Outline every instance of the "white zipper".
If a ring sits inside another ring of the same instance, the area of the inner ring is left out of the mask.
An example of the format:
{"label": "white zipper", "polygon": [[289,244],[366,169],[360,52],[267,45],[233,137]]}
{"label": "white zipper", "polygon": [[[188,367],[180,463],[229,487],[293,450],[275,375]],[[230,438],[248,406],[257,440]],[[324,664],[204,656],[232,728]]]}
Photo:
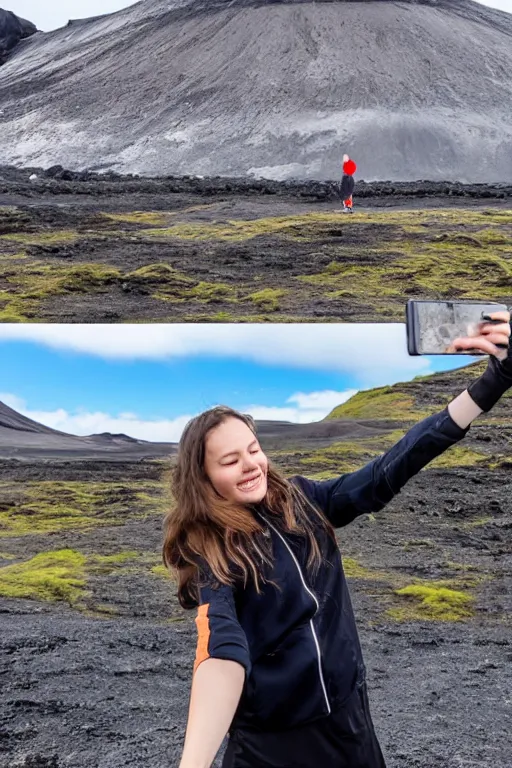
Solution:
{"label": "white zipper", "polygon": [[[316,605],[316,611],[318,612],[319,608],[319,604],[315,594],[312,591],[307,585],[302,570],[298,561],[291,548],[278,530],[264,517],[265,521],[280,538],[289,552],[296,566],[305,590],[313,599]],[[319,676],[325,700],[328,710],[328,714],[331,714],[331,708],[328,697],[322,670],[322,663],[321,652],[317,635],[312,618],[309,622],[311,630],[317,653]]]}

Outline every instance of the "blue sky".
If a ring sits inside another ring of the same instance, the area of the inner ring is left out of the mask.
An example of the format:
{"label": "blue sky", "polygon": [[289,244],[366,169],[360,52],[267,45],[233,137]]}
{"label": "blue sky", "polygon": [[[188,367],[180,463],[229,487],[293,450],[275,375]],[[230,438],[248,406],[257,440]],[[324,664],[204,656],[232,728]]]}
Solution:
{"label": "blue sky", "polygon": [[307,422],[321,419],[334,407],[362,389],[409,380],[419,375],[466,365],[469,359],[451,356],[409,358],[405,345],[405,326],[400,324],[262,325],[18,325],[0,324],[0,357],[2,361],[0,400],[47,426],[76,434],[91,434],[104,431],[123,432],[147,440],[177,441],[188,418],[220,402],[251,413],[257,418]]}
{"label": "blue sky", "polygon": [[[111,13],[134,4],[125,0],[73,0],[72,4],[67,0],[29,0],[10,0],[4,7],[17,15],[30,20],[37,25],[40,30],[49,31],[66,25],[69,19],[76,19]],[[508,12],[512,14],[512,0],[485,0],[482,4]]]}

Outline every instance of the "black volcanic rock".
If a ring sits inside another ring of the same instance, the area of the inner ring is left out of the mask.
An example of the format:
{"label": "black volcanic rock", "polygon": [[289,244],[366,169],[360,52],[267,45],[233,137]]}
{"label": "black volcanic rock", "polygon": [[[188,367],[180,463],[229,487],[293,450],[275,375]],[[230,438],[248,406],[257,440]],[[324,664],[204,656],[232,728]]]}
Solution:
{"label": "black volcanic rock", "polygon": [[9,53],[17,46],[20,41],[33,35],[37,32],[37,27],[31,22],[18,17],[13,12],[0,9],[0,65],[4,63]]}
{"label": "black volcanic rock", "polygon": [[106,169],[148,175],[260,176],[275,179],[305,178],[328,179],[338,176],[342,154],[347,151],[358,161],[358,179],[405,181],[422,179],[496,183],[512,181],[512,15],[466,0],[334,2],[233,0],[145,0],[115,14],[72,22],[66,28],[35,37],[15,51],[0,72],[0,108],[3,118],[3,162],[21,165],[60,166],[74,171]]}

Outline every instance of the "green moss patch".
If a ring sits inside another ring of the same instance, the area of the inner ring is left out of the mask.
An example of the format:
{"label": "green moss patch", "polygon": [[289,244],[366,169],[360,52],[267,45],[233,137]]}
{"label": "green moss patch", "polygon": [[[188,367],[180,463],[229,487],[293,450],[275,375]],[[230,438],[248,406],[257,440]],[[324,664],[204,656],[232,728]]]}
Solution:
{"label": "green moss patch", "polygon": [[0,593],[3,597],[32,599],[55,602],[63,601],[73,605],[82,597],[85,584],[85,556],[70,549],[40,553],[26,562],[0,567]]}
{"label": "green moss patch", "polygon": [[28,299],[39,299],[69,293],[82,293],[97,292],[105,289],[113,283],[117,282],[121,275],[118,269],[95,263],[71,265],[66,267],[33,263],[8,276],[7,281]]}
{"label": "green moss patch", "polygon": [[145,226],[161,226],[165,224],[169,214],[165,214],[160,212],[149,211],[149,212],[136,211],[129,213],[118,213],[114,214],[108,213],[103,213],[102,216],[111,221]]}
{"label": "green moss patch", "polygon": [[38,303],[29,299],[25,299],[21,296],[14,295],[6,291],[0,291],[0,322],[9,323],[17,323],[33,321],[37,314]]}
{"label": "green moss patch", "polygon": [[281,289],[266,288],[258,291],[254,292],[248,296],[249,300],[253,302],[258,308],[269,311],[278,311],[280,308],[280,300],[284,297],[286,292]]}
{"label": "green moss patch", "polygon": [[233,242],[239,242],[261,236],[282,236],[294,239],[307,239],[316,238],[315,227],[331,224],[340,227],[340,216],[329,213],[313,213],[295,216],[266,217],[258,219],[246,220],[230,220],[218,223],[177,223],[171,227],[148,230],[146,234],[156,237],[169,237],[187,240],[221,240]]}
{"label": "green moss patch", "polygon": [[420,410],[416,405],[413,397],[397,391],[394,387],[386,386],[378,388],[359,392],[346,402],[332,410],[325,420],[338,419],[376,419],[405,421],[418,420],[434,413],[436,409],[428,410]]}
{"label": "green moss patch", "polygon": [[63,230],[61,231],[55,231],[32,233],[11,233],[0,236],[0,240],[8,241],[28,245],[57,245],[75,242],[80,238],[80,234],[74,230]]}
{"label": "green moss patch", "polygon": [[[149,562],[154,562],[156,555],[131,551],[120,552],[112,555],[86,554],[70,549],[63,549],[54,551],[43,552],[23,562],[0,567],[0,595],[9,598],[21,598],[52,602],[65,602],[77,608],[89,610],[92,592],[88,589],[91,578],[107,577],[115,573],[129,574],[143,571],[147,572]],[[94,613],[114,615],[119,611],[113,606],[100,603],[94,606]]]}
{"label": "green moss patch", "polygon": [[445,468],[465,466],[475,466],[483,462],[488,461],[488,456],[465,446],[457,445],[452,446],[444,453],[429,464],[429,468]]}
{"label": "green moss patch", "polygon": [[167,568],[163,565],[157,565],[151,568],[151,573],[159,577],[166,579],[172,580],[171,574]]}
{"label": "green moss patch", "polygon": [[373,571],[364,567],[355,559],[348,557],[343,557],[343,568],[347,578],[352,579],[388,580],[389,576],[388,574],[382,574],[381,572]]}
{"label": "green moss patch", "polygon": [[398,621],[423,620],[448,621],[452,622],[464,620],[470,618],[474,613],[472,606],[475,598],[465,592],[431,584],[411,584],[395,591],[396,594],[406,599],[407,605],[400,607],[392,608],[387,611],[388,616]]}

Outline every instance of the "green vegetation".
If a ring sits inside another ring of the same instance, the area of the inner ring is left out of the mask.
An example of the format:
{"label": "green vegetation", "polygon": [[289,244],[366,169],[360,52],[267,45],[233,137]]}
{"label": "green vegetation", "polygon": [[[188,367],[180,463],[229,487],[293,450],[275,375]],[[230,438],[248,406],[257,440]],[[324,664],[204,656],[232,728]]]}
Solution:
{"label": "green vegetation", "polygon": [[429,468],[447,468],[461,466],[474,466],[483,462],[488,461],[489,457],[479,452],[465,446],[457,445],[451,447],[444,453],[429,464]]}
{"label": "green vegetation", "polygon": [[405,421],[415,421],[432,414],[436,410],[421,410],[416,407],[414,398],[399,391],[395,387],[387,386],[359,392],[342,405],[338,406],[327,416],[325,420],[338,419],[375,419]]}
{"label": "green vegetation", "polygon": [[220,301],[227,302],[232,302],[237,300],[236,295],[236,289],[226,284],[220,283],[199,282],[190,292],[190,296],[189,297],[205,303],[216,302]]}
{"label": "green vegetation", "polygon": [[21,261],[27,259],[26,253],[22,252],[10,254],[0,253],[0,263]]}
{"label": "green vegetation", "polygon": [[122,483],[43,481],[26,483],[18,490],[14,490],[12,485],[3,484],[5,500],[12,505],[0,511],[0,537],[6,537],[52,533],[69,530],[84,530],[102,526],[122,525],[129,519],[139,519],[151,515],[162,514],[167,510],[170,500],[163,483],[144,481]]}
{"label": "green vegetation", "polygon": [[[146,233],[156,237],[171,237],[193,240],[216,240],[241,241],[264,235],[273,235],[295,240],[308,241],[329,238],[342,238],[345,230],[366,232],[369,224],[383,231],[374,233],[378,238],[395,239],[400,244],[402,234],[421,236],[430,236],[435,241],[436,234],[430,235],[431,227],[438,225],[449,230],[451,240],[455,245],[462,244],[457,239],[456,227],[469,226],[477,232],[482,228],[488,234],[491,225],[503,228],[512,223],[512,211],[492,211],[487,212],[455,209],[441,210],[423,211],[388,211],[377,213],[358,212],[357,219],[345,219],[337,212],[313,213],[246,220],[230,220],[222,222],[183,222],[164,228],[151,229]],[[479,238],[478,247],[488,244],[497,244],[498,238],[485,235]]]}
{"label": "green vegetation", "polygon": [[76,231],[72,230],[65,230],[61,231],[32,233],[11,233],[4,235],[0,235],[0,241],[7,241],[29,245],[39,245],[43,246],[52,245],[60,245],[74,242],[80,238],[80,234]]}
{"label": "green vegetation", "polygon": [[[6,234],[0,236],[0,321],[23,322],[40,320],[40,302],[45,300],[44,313],[49,318],[59,314],[57,297],[71,293],[98,295],[117,285],[127,292],[134,285],[149,299],[174,304],[181,314],[169,316],[180,321],[299,322],[312,317],[318,322],[340,320],[348,303],[351,321],[403,321],[405,298],[482,297],[510,302],[512,291],[511,250],[512,236],[512,211],[457,209],[409,211],[358,212],[357,217],[344,218],[337,211],[286,216],[267,216],[259,219],[215,221],[217,202],[176,211],[137,211],[87,215],[77,229],[42,227],[39,220],[14,209],[0,209],[0,226]],[[278,290],[262,265],[256,273],[241,271],[237,282],[198,281],[194,258],[185,258],[180,272],[165,262],[166,255],[195,255],[202,268],[235,243],[245,242],[244,251],[259,250],[258,237],[285,247],[293,248],[308,274],[290,273]],[[148,243],[148,254],[153,253],[155,240],[163,241],[162,263],[150,264],[125,272],[124,250],[135,247],[138,264]],[[107,242],[107,246],[98,247],[98,261],[90,263],[90,241]],[[231,304],[234,310],[217,312],[216,303]],[[318,302],[325,314],[312,314],[311,306]],[[201,211],[201,221],[187,220],[195,210]],[[190,315],[184,311],[188,303],[196,305]],[[315,263],[321,263],[320,271],[308,273]],[[306,306],[305,314],[297,316],[295,308]],[[211,209],[210,220],[205,220],[205,210]],[[20,253],[20,245],[26,246],[27,253]],[[65,246],[73,243],[72,254]],[[196,311],[197,303],[206,309]],[[339,306],[339,315],[332,309]]]}
{"label": "green vegetation", "polygon": [[10,290],[0,290],[0,320],[4,322],[25,322],[36,319],[40,300],[67,294],[78,293],[84,294],[104,292],[121,277],[119,270],[96,263],[89,263],[63,266],[59,265],[46,265],[41,262],[24,263],[23,265],[11,264],[0,269],[0,280]]}
{"label": "green vegetation", "polygon": [[172,578],[170,572],[165,566],[160,564],[155,566],[151,568],[151,573],[159,577],[170,580]]}
{"label": "green vegetation", "polygon": [[472,604],[475,600],[472,596],[460,591],[433,584],[412,584],[396,590],[396,594],[411,599],[406,606],[388,609],[387,613],[389,617],[399,621],[424,620],[447,621],[454,622],[469,618],[473,615]]}
{"label": "green vegetation", "polygon": [[280,308],[279,300],[284,296],[286,292],[280,289],[265,288],[250,294],[248,298],[253,302],[261,309],[269,311],[278,311]]}
{"label": "green vegetation", "polygon": [[0,290],[0,322],[9,323],[32,322],[37,312],[37,302],[28,299],[26,301],[22,296],[18,296],[5,291]]}
{"label": "green vegetation", "polygon": [[34,599],[48,601],[64,601],[70,604],[75,604],[82,597],[85,583],[85,556],[70,549],[41,553],[23,563],[0,567],[0,595],[5,597]]}
{"label": "green vegetation", "polygon": [[358,579],[381,580],[383,579],[387,581],[390,575],[385,574],[365,568],[355,559],[348,557],[343,557],[343,567],[346,577],[350,579]]}
{"label": "green vegetation", "polygon": [[107,219],[119,223],[153,226],[161,226],[165,224],[169,215],[169,214],[157,212],[147,212],[135,211],[137,212],[112,214],[108,213],[101,214]]}
{"label": "green vegetation", "polygon": [[324,447],[315,449],[290,449],[272,452],[272,458],[279,464],[287,463],[288,467],[292,467],[301,473],[307,472],[308,476],[320,479],[331,477],[335,474],[356,470],[364,464],[390,447],[404,435],[403,430],[395,430],[375,437],[352,440],[338,441]]}
{"label": "green vegetation", "polygon": [[[88,587],[88,582],[91,577],[104,577],[120,571],[124,575],[147,569],[147,563],[157,558],[147,553],[140,554],[134,551],[127,551],[105,556],[96,554],[86,555],[73,549],[63,549],[54,551],[42,552],[23,562],[0,567],[0,593],[1,597],[32,599],[53,602],[65,602],[79,609],[86,609],[92,594]],[[116,615],[118,611],[115,606],[99,603],[93,607],[96,613]],[[129,568],[125,567],[126,563],[133,565]]]}
{"label": "green vegetation", "polygon": [[[382,582],[384,586],[383,597],[388,599],[391,595],[395,601],[398,597],[401,603],[386,610],[386,616],[397,621],[419,621],[426,620],[454,622],[469,619],[474,613],[474,596],[466,591],[477,586],[488,577],[480,575],[471,576],[465,575],[453,579],[438,581],[415,579],[411,585],[402,583],[407,577],[397,572],[388,573],[363,567],[357,560],[350,558],[343,558],[344,570],[348,578],[371,582],[372,584]],[[471,569],[459,568],[465,573]]]}
{"label": "green vegetation", "polygon": [[220,223],[216,222],[178,223],[169,227],[149,230],[145,233],[157,237],[169,237],[187,240],[221,240],[235,242],[239,242],[261,236],[273,235],[298,240],[315,239],[325,226],[333,225],[339,230],[342,224],[340,214],[322,213],[313,213],[301,215],[291,216],[265,217],[260,219],[244,220],[230,220]]}
{"label": "green vegetation", "polygon": [[41,264],[32,264],[19,270],[6,280],[10,283],[14,283],[19,290],[21,290],[24,298],[37,299],[69,293],[80,293],[97,292],[105,289],[120,278],[120,273],[117,269],[94,263],[71,265],[65,271],[59,266],[48,266]]}

